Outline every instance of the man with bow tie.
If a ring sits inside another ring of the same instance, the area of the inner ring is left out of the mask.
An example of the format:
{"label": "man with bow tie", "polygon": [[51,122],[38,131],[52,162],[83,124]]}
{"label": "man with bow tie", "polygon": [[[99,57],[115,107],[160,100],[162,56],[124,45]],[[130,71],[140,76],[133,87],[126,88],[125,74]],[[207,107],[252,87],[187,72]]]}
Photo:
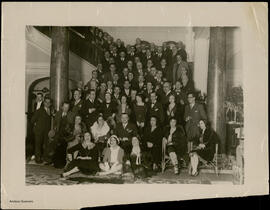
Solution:
{"label": "man with bow tie", "polygon": [[82,111],[83,121],[86,123],[88,130],[96,120],[98,116],[98,111],[99,103],[97,99],[96,98],[96,94],[95,90],[91,89],[89,92],[89,97],[84,103],[82,109]]}
{"label": "man with bow tie", "polygon": [[105,100],[100,106],[98,110],[99,112],[103,114],[104,119],[109,123],[112,123],[109,125],[114,126],[115,126],[115,117],[117,110],[117,104],[112,100],[111,95],[110,93],[106,92],[105,95]]}
{"label": "man with bow tie", "polygon": [[136,126],[133,123],[129,122],[129,117],[127,113],[122,113],[121,118],[121,122],[116,125],[116,128],[114,133],[120,140],[120,144],[121,146],[124,150],[125,154],[130,154],[131,152],[132,145],[131,143],[131,139],[132,137],[137,135],[138,133]]}
{"label": "man with bow tie", "polygon": [[51,124],[51,112],[50,114],[51,99],[49,98],[45,98],[44,102],[44,106],[43,106],[35,112],[31,120],[31,123],[35,126],[33,127],[35,139],[35,162],[39,164],[43,162],[43,160],[47,160],[47,155],[45,151],[46,151],[48,143],[48,134],[50,130]]}
{"label": "man with bow tie", "polygon": [[147,119],[150,120],[151,116],[154,116],[158,118],[160,123],[161,123],[161,125],[163,124],[164,120],[164,113],[162,104],[157,101],[157,96],[156,92],[152,92],[150,95],[150,102],[148,106],[148,108]]}
{"label": "man with bow tie", "polygon": [[131,90],[130,88],[131,84],[130,84],[129,80],[125,80],[123,85],[123,89],[122,94],[125,95],[129,100],[130,96]]}

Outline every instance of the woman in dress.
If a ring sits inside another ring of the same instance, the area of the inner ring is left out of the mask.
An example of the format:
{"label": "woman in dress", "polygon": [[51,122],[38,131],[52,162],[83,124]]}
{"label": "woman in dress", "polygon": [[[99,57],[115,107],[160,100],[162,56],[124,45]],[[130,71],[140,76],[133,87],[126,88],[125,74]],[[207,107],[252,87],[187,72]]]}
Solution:
{"label": "woman in dress", "polygon": [[148,157],[146,152],[143,152],[138,136],[133,136],[131,140],[132,142],[132,148],[129,159],[130,159],[131,168],[135,178],[144,178],[148,176],[150,174],[147,172],[151,170],[150,166],[152,162],[149,156]]}
{"label": "woman in dress", "polygon": [[[74,124],[72,126],[70,136],[66,138],[67,144],[67,150],[72,147],[80,143],[81,143],[81,138],[82,134],[86,132],[87,130],[86,126],[82,121],[82,117],[80,115],[76,115],[75,117]],[[78,151],[74,151],[76,152],[72,153],[72,159],[76,158]],[[70,161],[69,160],[71,159],[67,158],[67,165]]]}
{"label": "woman in dress", "polygon": [[179,108],[177,103],[176,105],[176,100],[175,95],[171,94],[169,97],[169,103],[166,110],[166,117],[165,121],[167,125],[169,123],[169,119],[171,119],[172,117],[176,117],[174,118],[179,119],[180,115],[179,114]]}
{"label": "woman in dress", "polygon": [[122,95],[121,98],[121,102],[117,107],[116,119],[117,123],[120,123],[121,121],[121,117],[122,113],[127,113],[129,115],[131,114],[131,110],[128,104],[126,95]]}
{"label": "woman in dress", "polygon": [[61,177],[66,177],[72,174],[80,171],[85,174],[95,174],[98,170],[98,151],[94,143],[92,142],[91,135],[89,132],[85,132],[87,133],[84,133],[83,141],[80,143],[68,149],[67,153],[71,154],[76,151],[79,151],[77,157],[69,163],[64,171],[65,172],[61,174]]}
{"label": "woman in dress", "polygon": [[198,165],[200,161],[204,163],[205,164],[213,159],[215,152],[215,145],[218,141],[218,137],[216,133],[209,127],[208,128],[207,124],[205,120],[200,120],[199,122],[200,132],[201,130],[200,136],[195,143],[194,148],[190,153],[189,155],[190,157],[189,174],[193,176],[197,176],[198,174]]}
{"label": "woman in dress", "polygon": [[112,135],[108,140],[109,147],[105,148],[103,152],[103,160],[99,165],[101,171],[99,174],[99,175],[118,174],[118,175],[122,174],[124,150],[117,144],[119,144],[119,140],[117,136],[116,135]]}
{"label": "woman in dress", "polygon": [[103,115],[104,114],[99,114],[97,121],[92,125],[90,129],[91,131],[92,137],[93,135],[94,142],[98,148],[99,156],[100,157],[103,151],[106,146],[106,144],[108,137],[110,129],[110,128],[107,122],[104,120]]}
{"label": "woman in dress", "polygon": [[146,118],[147,108],[146,104],[143,101],[143,95],[141,94],[137,94],[136,97],[136,102],[133,107],[134,114],[135,116],[136,124],[138,127],[141,133],[145,125]]}
{"label": "woman in dress", "polygon": [[166,150],[174,167],[174,173],[177,174],[179,173],[179,165],[178,165],[180,158],[184,158],[183,157],[186,152],[186,148],[187,146],[185,134],[183,127],[179,125],[177,125],[177,119],[174,117],[172,117],[169,122],[170,123],[169,127],[166,128],[164,133],[163,144],[165,148],[166,146]]}
{"label": "woman in dress", "polygon": [[159,126],[157,117],[153,116],[150,119],[150,125],[146,127],[143,138],[144,140],[144,145],[146,149],[146,152],[150,153],[150,154],[152,157],[153,162],[152,163],[152,167],[154,171],[158,170],[161,161],[162,151],[162,142],[163,134],[162,130]]}

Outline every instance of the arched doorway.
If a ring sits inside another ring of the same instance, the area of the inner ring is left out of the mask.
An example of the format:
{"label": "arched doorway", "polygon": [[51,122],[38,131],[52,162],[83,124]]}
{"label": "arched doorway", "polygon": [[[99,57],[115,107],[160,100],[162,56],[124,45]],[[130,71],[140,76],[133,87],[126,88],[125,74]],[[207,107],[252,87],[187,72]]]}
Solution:
{"label": "arched doorway", "polygon": [[[27,105],[26,120],[27,125],[26,126],[26,157],[31,157],[34,153],[34,141],[33,126],[31,123],[31,119],[33,115],[34,111],[34,105],[36,98],[37,93],[42,93],[44,97],[46,95],[50,96],[49,85],[50,87],[50,77],[42,77],[32,82],[28,89],[28,96],[27,101],[28,101]],[[71,90],[75,88],[77,84],[77,81],[70,79],[69,80],[69,89]]]}

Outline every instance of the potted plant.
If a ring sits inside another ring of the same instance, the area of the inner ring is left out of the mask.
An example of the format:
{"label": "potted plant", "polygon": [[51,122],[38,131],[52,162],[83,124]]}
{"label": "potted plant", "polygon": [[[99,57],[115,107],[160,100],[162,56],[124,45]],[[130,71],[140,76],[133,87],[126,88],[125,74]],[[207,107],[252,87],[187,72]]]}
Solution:
{"label": "potted plant", "polygon": [[226,113],[226,118],[227,122],[239,123],[243,123],[244,118],[243,105],[243,90],[241,86],[237,87],[234,87],[229,90],[227,94],[225,103]]}

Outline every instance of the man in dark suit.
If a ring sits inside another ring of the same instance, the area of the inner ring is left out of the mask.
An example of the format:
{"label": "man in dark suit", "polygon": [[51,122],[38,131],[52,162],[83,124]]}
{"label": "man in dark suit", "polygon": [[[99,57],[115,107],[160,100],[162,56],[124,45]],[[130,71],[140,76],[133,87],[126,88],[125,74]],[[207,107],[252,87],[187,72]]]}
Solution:
{"label": "man in dark suit", "polygon": [[187,52],[186,52],[184,43],[181,41],[177,43],[178,51],[179,55],[180,54],[183,61],[187,62]]}
{"label": "man in dark suit", "polygon": [[170,65],[170,61],[172,54],[171,50],[168,48],[170,47],[168,47],[166,42],[163,42],[162,47],[162,53],[165,58],[168,65]]}
{"label": "man in dark suit", "polygon": [[185,68],[188,72],[188,77],[189,75],[188,66],[187,62],[183,61],[180,54],[177,54],[176,57],[177,62],[173,65],[172,80],[173,84],[175,84],[175,82],[181,78],[182,73],[184,70]]}
{"label": "man in dark suit", "polygon": [[162,48],[160,45],[157,49],[157,51],[154,57],[154,65],[159,69],[160,69],[161,61],[164,57],[165,60],[165,57],[162,52]]}
{"label": "man in dark suit", "polygon": [[162,71],[163,75],[163,76],[167,81],[172,82],[172,71],[168,64],[167,63],[166,59],[164,58],[162,58],[160,62],[160,70]]}
{"label": "man in dark suit", "polygon": [[191,149],[191,143],[189,142],[193,142],[200,134],[198,124],[201,119],[206,120],[207,120],[207,116],[203,106],[202,104],[199,104],[195,102],[195,97],[194,93],[188,93],[187,98],[188,96],[188,104],[185,106],[184,119],[186,121],[185,130],[186,128],[187,139],[189,143],[188,146],[189,152]]}
{"label": "man in dark suit", "polygon": [[136,87],[138,93],[143,94],[144,94],[144,93],[146,90],[146,85],[144,81],[145,81],[145,80],[143,75],[140,75],[139,74],[137,83],[135,87]]}
{"label": "man in dark suit", "polygon": [[105,120],[110,120],[108,121],[114,120],[117,110],[117,102],[116,104],[114,100],[112,100],[111,95],[111,94],[107,92],[106,94],[105,92],[105,101],[100,105],[98,110],[99,110],[100,113],[102,113]]}
{"label": "man in dark suit", "polygon": [[150,95],[151,102],[150,102],[148,106],[149,106],[147,110],[148,110],[147,117],[148,120],[150,120],[151,116],[154,116],[158,118],[161,125],[163,124],[164,120],[164,113],[162,104],[157,101],[157,96],[156,92],[152,92]]}
{"label": "man in dark suit", "polygon": [[109,71],[110,58],[110,54],[109,51],[105,51],[104,55],[104,59],[103,57],[102,62],[103,72],[106,73]]}
{"label": "man in dark suit", "polygon": [[118,70],[120,71],[124,70],[122,69],[127,66],[127,62],[126,55],[124,51],[121,51],[119,55],[119,58],[117,60],[117,64],[116,62]]}
{"label": "man in dark suit", "polygon": [[63,104],[60,110],[56,112],[54,122],[54,129],[56,132],[57,133],[61,131],[61,130],[65,128],[65,127],[68,123],[71,124],[73,123],[73,116],[72,114],[69,110],[70,106],[69,102],[63,102]]}
{"label": "man in dark suit", "polygon": [[111,53],[111,57],[113,57],[116,62],[119,56],[118,51],[117,53],[117,48],[118,47],[114,46],[113,45]]}
{"label": "man in dark suit", "polygon": [[133,62],[134,62],[135,56],[135,48],[136,47],[132,46],[131,45],[130,50],[127,56],[127,59],[132,61]]}
{"label": "man in dark suit", "polygon": [[138,78],[139,75],[143,75],[144,77],[145,73],[143,69],[143,64],[141,62],[137,62],[136,64],[136,68],[134,72],[134,77],[137,78]]}
{"label": "man in dark suit", "polygon": [[146,81],[146,90],[144,91],[144,95],[145,101],[146,103],[150,103],[151,102],[150,97],[151,99],[151,94],[153,91],[153,87],[154,89],[153,85],[151,81]]}
{"label": "man in dark suit", "polygon": [[97,99],[96,98],[96,94],[95,90],[91,89],[89,93],[89,98],[85,101],[83,106],[82,109],[82,113],[84,122],[86,123],[86,124],[88,130],[97,119],[98,115],[98,111],[99,103]]}
{"label": "man in dark suit", "polygon": [[118,40],[117,38],[116,43],[117,52],[126,51],[126,49],[124,45],[124,42],[119,39]]}
{"label": "man in dark suit", "polygon": [[123,87],[122,95],[125,95],[127,98],[128,100],[130,98],[130,94],[131,92],[130,85],[131,87],[129,80],[125,80],[123,86]]}
{"label": "man in dark suit", "polygon": [[114,86],[114,91],[113,92],[112,99],[115,103],[119,104],[121,99],[121,90],[120,86],[116,85],[118,86]]}
{"label": "man in dark suit", "polygon": [[134,68],[133,61],[132,60],[128,60],[127,63],[127,67],[129,72],[134,72],[135,69]]}
{"label": "man in dark suit", "polygon": [[32,113],[39,109],[39,108],[43,106],[43,94],[41,93],[37,93],[36,100],[34,104],[34,107]]}
{"label": "man in dark suit", "polygon": [[154,57],[153,57],[150,49],[147,49],[144,56],[142,58],[142,62],[145,67],[147,65],[147,61],[150,60],[154,61]]}
{"label": "man in dark suit", "polygon": [[31,123],[34,124],[35,145],[35,162],[39,164],[43,162],[43,158],[45,161],[47,157],[46,151],[48,143],[48,134],[50,130],[51,124],[51,117],[50,110],[51,102],[50,98],[45,98],[44,102],[44,106],[43,106],[35,112],[31,120]]}
{"label": "man in dark suit", "polygon": [[[121,81],[118,73],[114,73],[113,77],[113,81],[112,82],[113,86],[117,86],[120,85],[120,81]],[[108,82],[108,81],[107,80],[107,82]]]}
{"label": "man in dark suit", "polygon": [[135,125],[129,122],[129,117],[127,113],[123,113],[121,116],[121,123],[118,123],[116,126],[115,132],[113,133],[119,137],[121,144],[120,144],[122,148],[123,148],[126,155],[129,155],[131,152],[132,147],[131,140],[132,137],[137,135],[138,133],[137,129]]}
{"label": "man in dark suit", "polygon": [[184,126],[184,121],[185,123],[184,116],[185,106],[188,102],[187,101],[187,96],[181,89],[182,85],[181,87],[181,83],[180,81],[176,81],[175,85],[175,89],[173,91],[174,97],[175,95],[176,104],[178,105],[179,109],[179,115],[180,119],[178,120],[180,124]]}
{"label": "man in dark suit", "polygon": [[167,107],[169,103],[169,98],[171,94],[172,96],[171,85],[169,82],[165,82],[163,86],[163,90],[160,91],[160,101],[163,106],[163,109],[166,110],[167,110]]}
{"label": "man in dark suit", "polygon": [[133,72],[129,72],[128,75],[128,79],[130,83],[131,89],[135,89],[137,84],[137,79],[134,78],[134,76]]}
{"label": "man in dark suit", "polygon": [[72,122],[74,122],[76,114],[77,115],[81,115],[81,110],[83,105],[83,101],[81,99],[81,91],[77,89],[75,89],[73,95],[74,100],[71,103],[71,112]]}
{"label": "man in dark suit", "polygon": [[73,125],[73,116],[69,109],[70,105],[68,101],[64,102],[60,110],[56,112],[54,122],[54,127],[55,133],[54,142],[53,142],[48,146],[50,146],[50,150],[53,154],[52,159],[47,163],[53,163],[55,168],[63,168],[66,164],[66,150],[67,146],[66,137],[69,136],[71,130],[70,129],[72,123]]}
{"label": "man in dark suit", "polygon": [[123,69],[121,75],[120,73],[119,87],[121,85],[122,86],[125,80],[128,80],[128,75],[129,71],[127,67],[126,67],[124,68]]}

